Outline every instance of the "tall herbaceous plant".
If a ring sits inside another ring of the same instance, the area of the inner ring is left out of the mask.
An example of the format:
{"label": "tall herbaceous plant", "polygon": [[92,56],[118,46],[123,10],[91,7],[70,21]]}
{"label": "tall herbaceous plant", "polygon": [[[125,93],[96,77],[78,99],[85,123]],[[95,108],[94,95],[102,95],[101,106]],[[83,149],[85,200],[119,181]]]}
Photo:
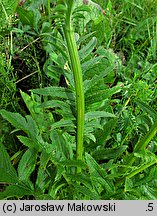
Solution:
{"label": "tall herbaceous plant", "polygon": [[[17,11],[22,30],[29,38],[34,36],[35,40],[26,45],[25,49],[38,41],[46,53],[46,58],[43,70],[49,80],[48,85],[42,85],[38,88],[33,89],[28,92],[20,91],[21,96],[28,109],[24,118],[20,113],[14,113],[4,110],[0,110],[1,116],[16,128],[11,132],[16,135],[19,149],[10,157],[1,140],[0,147],[0,181],[3,186],[3,190],[0,194],[0,199],[15,198],[56,199],[132,199],[143,197],[145,192],[152,187],[152,182],[157,171],[155,165],[157,160],[154,152],[148,146],[149,142],[154,138],[157,128],[156,122],[157,116],[156,112],[146,104],[137,100],[137,105],[149,115],[151,120],[144,135],[138,139],[130,153],[126,142],[131,132],[129,131],[122,140],[114,134],[116,130],[121,131],[118,127],[122,114],[127,110],[132,97],[121,100],[115,97],[123,97],[123,91],[126,95],[124,83],[116,83],[116,76],[125,67],[117,54],[109,48],[111,41],[108,22],[113,16],[114,9],[110,0],[106,5],[106,11],[93,1],[69,0],[48,1],[42,2],[38,10],[36,1],[26,2],[26,7],[18,6]],[[7,15],[6,5],[0,1],[1,6]],[[108,41],[106,48],[101,44],[104,40]],[[144,186],[140,185],[139,181],[143,182]],[[62,77],[64,82],[60,82]]]}

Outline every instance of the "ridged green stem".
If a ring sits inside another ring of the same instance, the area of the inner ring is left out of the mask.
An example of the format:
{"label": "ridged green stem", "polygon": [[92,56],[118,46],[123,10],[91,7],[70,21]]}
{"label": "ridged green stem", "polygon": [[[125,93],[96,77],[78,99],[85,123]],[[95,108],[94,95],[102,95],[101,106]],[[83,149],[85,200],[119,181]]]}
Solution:
{"label": "ridged green stem", "polygon": [[[67,4],[68,8],[66,15],[64,29],[65,38],[67,43],[68,50],[71,62],[71,65],[74,77],[76,94],[76,99],[77,119],[77,128],[76,147],[76,159],[78,160],[82,160],[83,158],[83,145],[84,125],[84,90],[83,86],[82,71],[79,56],[77,46],[75,40],[74,33],[72,25],[72,19],[71,21],[72,14],[73,0],[69,0]],[[78,168],[77,172],[81,172],[81,170],[82,169]]]}

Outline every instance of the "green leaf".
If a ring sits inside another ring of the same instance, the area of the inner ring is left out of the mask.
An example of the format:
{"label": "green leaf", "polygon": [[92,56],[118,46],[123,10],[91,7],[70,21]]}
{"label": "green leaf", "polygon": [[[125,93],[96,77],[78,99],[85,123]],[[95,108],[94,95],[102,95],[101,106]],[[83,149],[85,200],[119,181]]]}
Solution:
{"label": "green leaf", "polygon": [[152,126],[150,129],[142,139],[138,142],[137,143],[135,146],[134,151],[134,152],[138,152],[140,150],[145,149],[148,144],[155,135],[156,135],[157,131],[157,120]]}
{"label": "green leaf", "polygon": [[112,131],[115,127],[118,121],[117,117],[116,119],[111,119],[108,121],[107,122],[103,127],[103,130],[99,130],[96,134],[95,136],[96,136],[97,143],[98,147],[100,144],[100,146],[104,145],[105,142],[110,135]]}
{"label": "green leaf", "polygon": [[21,130],[22,130],[27,133],[30,137],[35,138],[37,136],[39,132],[37,126],[35,122],[32,118],[31,116],[26,116],[26,119],[23,117],[18,113],[14,113],[3,110],[0,110],[0,113],[3,117],[5,119],[11,123],[16,129]]}
{"label": "green leaf", "polygon": [[20,91],[22,98],[24,101],[28,109],[32,116],[33,117],[35,113],[40,113],[41,109],[40,111],[39,103],[37,103],[37,102],[33,100],[33,94],[32,97],[27,94],[24,92],[23,93],[20,89]]}
{"label": "green leaf", "polygon": [[84,12],[90,12],[91,11],[90,7],[89,7],[85,5],[81,5],[81,6],[76,7],[73,12],[73,14],[81,11]]}
{"label": "green leaf", "polygon": [[95,118],[108,117],[116,117],[114,114],[103,111],[92,111],[94,112],[89,112],[85,114],[85,120],[87,121],[88,119],[88,121]]}
{"label": "green leaf", "polygon": [[17,197],[15,198],[21,198],[26,195],[33,195],[34,193],[34,191],[33,191],[28,187],[22,184],[18,184],[18,183],[15,185],[11,185],[6,187],[5,191],[1,192],[0,195],[0,200],[11,198],[15,199],[13,198]]}
{"label": "green leaf", "polygon": [[88,188],[84,186],[80,186],[79,184],[75,183],[74,186],[77,191],[85,195],[86,197],[87,195],[87,199],[94,200],[99,200],[100,198],[98,194],[92,191]]}
{"label": "green leaf", "polygon": [[[99,80],[103,79],[103,78],[113,71],[114,67],[115,66],[112,66],[108,67],[102,71],[100,73],[93,76],[92,79],[88,80],[85,80],[84,84],[85,88],[84,86],[85,90],[85,93],[91,90],[92,92],[93,86],[94,86],[99,84]],[[117,91],[117,87],[119,86],[117,86],[114,87],[112,88],[112,92],[114,88],[115,90],[115,87],[116,87],[116,92],[121,88],[119,87]],[[111,91],[111,89],[108,90],[109,91]],[[107,91],[106,89],[106,94],[107,92]]]}
{"label": "green leaf", "polygon": [[25,9],[24,8],[19,6],[18,8],[17,6],[17,10],[16,10],[20,19],[20,21],[21,21],[23,25],[28,25],[32,27],[33,29],[34,25],[34,15],[33,11],[29,11]]}
{"label": "green leaf", "polygon": [[125,182],[125,192],[128,191],[130,191],[132,189],[133,185],[133,183],[131,179],[126,177]]}
{"label": "green leaf", "polygon": [[101,86],[97,84],[97,85],[93,87],[93,91],[91,87],[89,91],[86,91],[85,98],[86,106],[88,110],[88,107],[92,104],[96,104],[98,102],[102,101],[106,99],[109,99],[112,95],[116,94],[116,93],[121,91],[121,87],[119,86],[115,86],[109,89],[110,88],[105,89],[105,86],[102,90],[100,87]]}
{"label": "green leaf", "polygon": [[82,61],[83,60],[87,57],[88,57],[95,47],[97,43],[97,39],[94,37],[93,37],[90,42],[79,51],[80,60]]}
{"label": "green leaf", "polygon": [[141,185],[140,190],[141,188],[141,192],[146,198],[144,199],[157,200],[157,188],[155,187],[156,188],[151,187],[148,185]]}
{"label": "green leaf", "polygon": [[18,179],[16,171],[11,163],[11,161],[9,155],[6,150],[4,146],[0,142],[0,182],[9,183],[17,183]]}
{"label": "green leaf", "polygon": [[49,100],[51,101],[47,101],[41,104],[41,107],[44,108],[60,108],[64,110],[66,109],[67,112],[67,110],[71,111],[70,108],[70,106],[66,100],[66,102],[58,100]]}
{"label": "green leaf", "polygon": [[[47,168],[48,163],[51,157],[51,154],[47,154],[47,153],[43,151],[40,156],[40,165],[38,169],[38,172],[36,182],[36,186],[34,186],[38,189],[39,187],[41,191],[42,190],[43,194],[45,190],[49,185],[49,182],[50,184],[52,180],[48,169]],[[50,169],[52,170],[53,168],[53,173],[50,174],[55,175],[55,168],[51,166]]]}
{"label": "green leaf", "polygon": [[70,155],[69,149],[66,139],[65,139],[63,134],[58,130],[52,130],[50,133],[50,137],[52,141],[52,145],[54,145],[56,149],[55,157],[59,160],[61,160],[62,157],[62,160],[69,159]]}
{"label": "green leaf", "polygon": [[84,173],[81,173],[77,174],[68,174],[67,177],[70,178],[70,179],[76,181],[73,183],[75,184],[75,182],[79,183],[81,183],[81,187],[83,185],[89,189],[92,190],[93,189],[92,182],[89,176],[82,174]]}
{"label": "green leaf", "polygon": [[86,34],[80,38],[79,39],[77,42],[78,45],[80,45],[80,44],[85,42],[86,40],[92,36],[93,36],[94,32],[89,32],[91,33]]}
{"label": "green leaf", "polygon": [[9,112],[5,110],[0,110],[0,114],[1,114],[3,118],[10,122],[15,128],[20,129],[24,131],[28,132],[27,129],[27,123],[24,117],[22,117],[19,113],[15,113]]}
{"label": "green leaf", "polygon": [[71,167],[79,167],[83,169],[86,169],[87,167],[85,163],[83,161],[79,160],[67,160],[59,162],[60,165]]}
{"label": "green leaf", "polygon": [[33,140],[30,138],[23,136],[17,136],[20,141],[21,142],[26,146],[30,148],[34,148],[38,150],[39,150],[39,148],[38,143]]}
{"label": "green leaf", "polygon": [[119,157],[120,157],[123,152],[127,149],[127,146],[121,146],[123,147],[111,148],[102,148],[98,150],[93,151],[92,154],[92,155],[95,159],[96,160],[101,161],[99,160],[109,159],[107,160],[111,159],[115,159],[115,160]]}
{"label": "green leaf", "polygon": [[100,63],[100,61],[103,57],[104,56],[100,56],[92,58],[91,59],[81,64],[83,65],[81,65],[82,67],[83,74],[88,70],[89,70],[95,66],[96,65]]}
{"label": "green leaf", "polygon": [[141,108],[143,110],[149,114],[154,120],[154,121],[157,120],[157,112],[151,107],[145,103],[141,101],[137,100],[136,102]]}
{"label": "green leaf", "polygon": [[150,169],[149,170],[144,172],[144,175],[142,179],[138,179],[140,180],[134,184],[137,186],[143,185],[150,184],[150,182],[151,182],[155,179],[157,179],[157,168],[155,164],[154,166],[150,167]]}
{"label": "green leaf", "polygon": [[75,13],[74,15],[73,13],[73,18],[78,19],[76,20],[81,19],[85,19],[85,16],[81,13]]}
{"label": "green leaf", "polygon": [[92,179],[93,177],[95,184],[100,184],[104,187],[109,194],[111,194],[113,191],[113,187],[112,182],[107,179],[107,174],[105,170],[101,167],[100,166],[95,160],[92,156],[87,153],[85,153],[85,157],[87,164],[88,165],[91,176]]}
{"label": "green leaf", "polygon": [[53,10],[54,13],[59,12],[57,13],[66,12],[67,11],[67,7],[66,6],[62,4],[58,4],[58,6],[57,4]]}
{"label": "green leaf", "polygon": [[18,168],[18,172],[19,180],[21,181],[25,181],[26,183],[29,179],[31,174],[34,170],[36,166],[36,162],[38,154],[36,150],[34,149],[28,149],[23,155],[19,163]]}
{"label": "green leaf", "polygon": [[71,99],[69,100],[74,100],[75,97],[72,91],[68,89],[62,87],[58,87],[50,86],[52,87],[47,87],[39,89],[35,89],[31,90],[33,93],[40,94],[46,96],[50,96],[54,98],[63,98],[68,100]]}
{"label": "green leaf", "polygon": [[[63,48],[59,45],[57,44],[59,43],[56,43],[51,40],[46,40],[44,39],[41,41],[51,45],[57,49],[63,56],[66,60],[68,60],[68,56],[67,56],[66,52],[64,52]],[[50,54],[51,58],[53,59],[54,56],[51,55],[55,53],[51,51]],[[59,62],[56,61],[57,65],[60,65]]]}
{"label": "green leaf", "polygon": [[61,120],[52,124],[52,130],[55,130],[53,129],[64,127],[75,128],[75,126],[72,120],[67,120],[61,119]]}
{"label": "green leaf", "polygon": [[18,0],[10,0],[12,1],[8,0],[0,0],[0,5],[1,17],[2,19],[0,25],[1,28],[1,24],[3,27],[3,22],[2,20],[5,20],[8,18],[6,17],[12,16],[15,11],[18,4]]}

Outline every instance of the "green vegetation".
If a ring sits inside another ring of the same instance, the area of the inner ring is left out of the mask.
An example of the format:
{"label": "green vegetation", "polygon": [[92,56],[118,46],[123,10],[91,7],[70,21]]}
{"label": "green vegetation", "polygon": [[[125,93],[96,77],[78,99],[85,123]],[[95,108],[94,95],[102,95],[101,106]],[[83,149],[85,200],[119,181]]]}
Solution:
{"label": "green vegetation", "polygon": [[0,9],[2,13],[0,25],[0,94],[1,98],[0,109],[0,199],[70,199],[82,200],[89,199],[103,200],[118,199],[124,200],[141,199],[157,199],[157,140],[156,136],[157,128],[156,96],[157,58],[157,0],[150,0],[129,0],[106,0],[85,1],[79,0],[28,0],[24,1],[10,0],[0,0]]}

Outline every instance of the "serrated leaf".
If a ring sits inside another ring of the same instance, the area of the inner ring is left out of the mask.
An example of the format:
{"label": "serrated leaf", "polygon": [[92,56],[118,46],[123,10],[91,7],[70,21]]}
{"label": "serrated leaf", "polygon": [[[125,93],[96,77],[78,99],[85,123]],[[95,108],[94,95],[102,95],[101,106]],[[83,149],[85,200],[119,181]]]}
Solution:
{"label": "serrated leaf", "polygon": [[50,100],[52,101],[47,101],[41,104],[41,107],[44,108],[59,108],[63,110],[65,110],[71,113],[70,103],[69,105],[67,100],[65,103],[64,101],[56,100]]}
{"label": "serrated leaf", "polygon": [[21,143],[22,143],[26,146],[30,148],[34,148],[38,150],[39,150],[39,148],[38,143],[34,141],[30,138],[22,136],[17,136]]}
{"label": "serrated leaf", "polygon": [[33,117],[35,113],[40,113],[40,108],[38,103],[31,98],[31,96],[30,96],[24,92],[23,93],[20,89],[20,93],[22,97],[22,98],[24,101],[28,109],[32,116]]}
{"label": "serrated leaf", "polygon": [[19,180],[27,182],[29,179],[31,174],[34,170],[36,166],[36,161],[38,154],[36,150],[34,149],[28,149],[23,155],[19,163],[18,168],[18,172]]}
{"label": "serrated leaf", "polygon": [[151,107],[145,103],[141,101],[137,100],[136,103],[140,106],[142,110],[146,111],[154,120],[154,121],[157,120],[157,112]]}
{"label": "serrated leaf", "polygon": [[116,117],[114,114],[103,111],[92,111],[94,112],[89,112],[85,114],[85,120],[88,121],[95,118],[108,117]]}
{"label": "serrated leaf", "polygon": [[73,92],[70,90],[62,87],[58,87],[50,86],[52,87],[47,87],[39,89],[35,89],[31,90],[33,93],[40,94],[46,96],[50,96],[54,98],[63,98],[68,100],[71,99],[69,100],[74,100],[75,97],[74,96]]}
{"label": "serrated leaf", "polygon": [[[56,113],[62,115],[65,120],[66,120],[66,115],[67,117],[67,121],[68,119],[70,120],[74,120],[75,118],[73,113],[71,109],[72,109],[72,104],[69,103],[71,102],[66,100],[64,103],[64,101],[54,100],[50,100],[52,101],[47,101],[41,104],[41,107],[46,108],[56,108]],[[58,108],[60,109],[57,109]]]}
{"label": "serrated leaf", "polygon": [[99,200],[100,198],[98,194],[92,191],[88,188],[84,186],[80,186],[79,184],[75,183],[74,186],[77,191],[83,194],[89,198],[87,199],[94,200]]}
{"label": "serrated leaf", "polygon": [[91,121],[86,121],[85,124],[85,134],[91,133],[91,132],[95,131],[96,128],[102,129],[102,126],[99,120],[98,119],[94,119]]}
{"label": "serrated leaf", "polygon": [[83,74],[88,70],[89,70],[95,66],[95,65],[100,63],[100,61],[103,57],[104,56],[100,56],[92,58],[91,59],[81,64],[83,65],[81,65],[82,67]]}
{"label": "serrated leaf", "polygon": [[146,136],[143,136],[141,140],[135,145],[134,152],[138,152],[140,150],[145,149],[148,144],[155,135],[156,135],[157,131],[157,120],[152,126],[149,131],[144,135]]}
{"label": "serrated leaf", "polygon": [[77,42],[78,45],[84,42],[94,34],[94,32],[91,32],[81,37]]}
{"label": "serrated leaf", "polygon": [[141,123],[144,123],[147,127],[147,132],[148,130],[152,125],[153,124],[152,117],[149,116],[151,115],[149,115],[145,114],[147,115],[143,115],[138,118],[143,122]]}
{"label": "serrated leaf", "polygon": [[87,167],[85,163],[83,161],[79,160],[64,160],[66,161],[62,161],[57,164],[59,164],[64,166],[73,167],[79,167],[83,169],[86,169]]}
{"label": "serrated leaf", "polygon": [[107,178],[106,179],[107,175],[107,174],[105,170],[101,167],[100,166],[95,160],[92,156],[87,153],[85,153],[85,158],[91,174],[91,178],[93,178],[95,183],[98,182],[96,183],[100,184],[105,187],[106,191],[111,194],[113,191],[113,186],[110,180],[110,183]]}
{"label": "serrated leaf", "polygon": [[66,127],[70,127],[74,128],[75,126],[72,120],[67,120],[61,119],[61,120],[52,124],[52,130],[56,129],[57,128]]}
{"label": "serrated leaf", "polygon": [[28,134],[28,135],[32,137],[36,137],[38,134],[38,130],[37,126],[35,122],[31,116],[26,116],[26,119],[19,114],[20,113],[15,113],[9,112],[5,110],[1,110],[0,113],[4,119],[5,119],[11,123],[17,130],[22,130]]}
{"label": "serrated leaf", "polygon": [[88,57],[95,47],[97,43],[97,40],[94,36],[87,45],[82,48],[79,52],[80,59],[81,61],[85,59],[87,57]]}
{"label": "serrated leaf", "polygon": [[133,186],[133,183],[131,179],[126,177],[125,182],[125,192],[131,190]]}
{"label": "serrated leaf", "polygon": [[15,128],[20,129],[26,132],[28,132],[27,123],[24,117],[22,117],[19,113],[15,113],[9,112],[5,110],[1,110],[0,113],[4,119],[5,119],[11,123]]}
{"label": "serrated leaf", "polygon": [[19,180],[18,179],[16,171],[11,163],[10,157],[2,143],[0,143],[0,182],[11,183],[15,183]]}
{"label": "serrated leaf", "polygon": [[[90,91],[86,92],[85,97],[85,101],[87,109],[87,111],[90,106],[94,106],[94,104],[96,104],[101,101],[103,102],[105,100],[111,98],[112,95],[116,94],[116,93],[121,91],[121,90],[119,86],[114,86],[116,87],[113,87],[110,89],[99,90],[99,88],[98,90],[94,89],[92,93],[92,89],[91,87]],[[97,89],[98,87],[98,86],[96,87]]]}
{"label": "serrated leaf", "polygon": [[[38,169],[38,172],[36,182],[36,188],[40,188],[40,191],[41,189],[44,194],[45,189],[49,187],[48,186],[52,179],[51,178],[49,172],[47,168],[48,162],[50,161],[51,155],[52,154],[48,154],[44,151],[43,151],[40,156],[40,165]],[[57,168],[53,168],[53,172],[52,175],[55,175],[56,170],[55,169]],[[52,166],[51,167],[52,169]]]}
{"label": "serrated leaf", "polygon": [[62,187],[66,187],[67,185],[67,184],[64,179],[60,179],[62,180],[55,181],[55,182],[49,192],[49,194],[52,198],[51,199],[53,198],[53,200],[55,196],[59,190],[61,190]]}
{"label": "serrated leaf", "polygon": [[69,148],[65,138],[64,137],[62,133],[58,130],[52,130],[50,133],[50,137],[52,141],[52,145],[54,145],[56,150],[56,154],[55,157],[59,160],[60,160],[63,159],[61,160],[69,159],[70,155]]}
{"label": "serrated leaf", "polygon": [[[94,75],[92,79],[90,80],[85,80],[84,85],[85,93],[91,90],[92,92],[93,86],[98,85],[100,80],[102,79],[111,72],[112,72],[114,68],[115,67],[111,66],[109,67],[108,67],[97,75]],[[120,86],[116,86],[114,87],[113,86],[112,92],[114,88],[115,89],[115,87],[118,88],[118,90],[116,89],[116,93],[117,91],[120,90]],[[111,91],[111,89],[108,89],[108,91]],[[106,91],[107,93],[107,90]]]}
{"label": "serrated leaf", "polygon": [[96,134],[95,136],[96,136],[97,143],[98,147],[100,144],[100,146],[104,145],[105,142],[110,135],[112,131],[115,127],[118,121],[117,117],[116,119],[111,119],[108,121],[107,122],[103,127],[103,130],[99,130]]}
{"label": "serrated leaf", "polygon": [[[43,39],[42,42],[44,42],[53,46],[61,53],[66,60],[68,60],[68,56],[67,56],[66,52],[64,52],[63,48],[59,45],[57,44],[59,43],[56,43],[51,40],[47,40]],[[57,65],[60,65],[58,61],[56,61]],[[52,56],[53,58],[52,53],[49,53],[51,54],[51,58]]]}
{"label": "serrated leaf", "polygon": [[[93,134],[93,133],[88,132],[87,133],[85,129],[84,137],[85,135],[85,140],[88,139],[94,142],[96,142],[96,139],[94,135]],[[93,132],[94,128],[92,128],[92,132]],[[85,127],[86,128],[86,124]],[[88,140],[87,141],[88,143]]]}
{"label": "serrated leaf", "polygon": [[38,171],[36,182],[36,189],[40,189],[42,192],[43,194],[45,190],[45,188],[46,190],[51,182],[50,176],[47,170],[48,169],[42,169],[42,167],[40,167],[39,166]]}
{"label": "serrated leaf", "polygon": [[83,185],[91,190],[93,189],[92,182],[89,176],[86,175],[82,173],[77,173],[79,174],[69,174],[66,176],[72,180],[76,181],[78,184],[80,181],[81,185]]}
{"label": "serrated leaf", "polygon": [[151,184],[149,183],[155,179],[157,179],[157,168],[155,164],[154,166],[150,167],[149,173],[148,171],[144,173],[144,175],[142,179],[138,179],[140,180],[134,184],[137,186],[138,186],[146,184]]}
{"label": "serrated leaf", "polygon": [[127,146],[121,146],[123,147],[111,148],[104,148],[104,149],[102,148],[98,150],[96,150],[92,152],[92,155],[96,160],[101,161],[99,160],[109,159],[107,160],[111,159],[115,159],[116,160],[127,148]]}
{"label": "serrated leaf", "polygon": [[140,189],[141,189],[142,194],[147,198],[145,199],[156,200],[157,200],[157,188],[150,187],[149,185],[141,185]]}
{"label": "serrated leaf", "polygon": [[5,191],[1,192],[0,195],[0,200],[8,199],[9,198],[14,198],[15,200],[15,196],[17,198],[21,198],[26,195],[33,195],[34,193],[34,191],[33,191],[29,188],[26,186],[22,184],[19,184],[15,185],[11,185],[6,187]]}

